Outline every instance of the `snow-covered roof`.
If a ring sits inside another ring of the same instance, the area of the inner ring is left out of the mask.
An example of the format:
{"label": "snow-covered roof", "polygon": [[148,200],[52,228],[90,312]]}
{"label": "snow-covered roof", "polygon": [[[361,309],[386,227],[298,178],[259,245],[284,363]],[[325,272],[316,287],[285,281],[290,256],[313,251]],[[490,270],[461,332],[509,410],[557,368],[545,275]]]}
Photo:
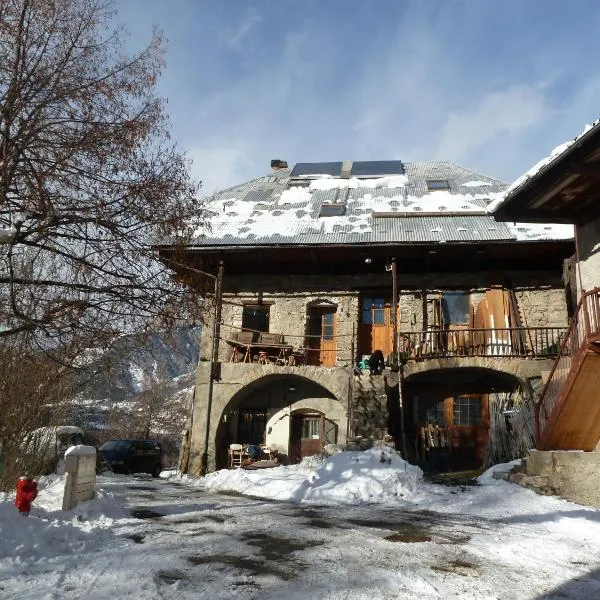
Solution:
{"label": "snow-covered roof", "polygon": [[[388,161],[396,167],[392,173],[368,177],[346,177],[319,170],[319,163],[315,163],[315,174],[306,173],[306,162],[301,175],[295,175],[293,169],[284,169],[220,192],[208,199],[206,207],[211,214],[208,230],[204,225],[197,229],[192,246],[239,246],[405,243],[426,243],[570,239],[574,236],[571,226],[548,226],[540,228],[518,224],[511,226],[495,222],[488,208],[502,196],[507,187],[505,183],[448,162],[427,162],[403,163],[399,173],[398,161]],[[336,163],[320,163],[328,166]]]}
{"label": "snow-covered roof", "polygon": [[495,198],[488,208],[489,212],[495,212],[506,199],[513,195],[527,183],[539,176],[543,172],[549,168],[572,147],[576,143],[584,140],[594,130],[600,126],[600,119],[597,119],[594,123],[586,125],[580,134],[575,137],[560,144],[553,149],[549,155],[540,160],[526,172],[518,178],[500,194]]}

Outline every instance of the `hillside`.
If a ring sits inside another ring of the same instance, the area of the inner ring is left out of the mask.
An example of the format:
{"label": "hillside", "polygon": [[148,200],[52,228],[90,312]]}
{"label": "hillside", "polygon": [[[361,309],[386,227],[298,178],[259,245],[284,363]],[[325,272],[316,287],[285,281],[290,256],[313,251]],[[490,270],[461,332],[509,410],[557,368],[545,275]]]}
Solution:
{"label": "hillside", "polygon": [[100,440],[117,436],[157,436],[178,437],[185,421],[189,401],[193,387],[199,350],[200,328],[182,328],[145,335],[123,337],[84,369],[77,377],[76,391],[64,419],[89,431],[93,431]]}

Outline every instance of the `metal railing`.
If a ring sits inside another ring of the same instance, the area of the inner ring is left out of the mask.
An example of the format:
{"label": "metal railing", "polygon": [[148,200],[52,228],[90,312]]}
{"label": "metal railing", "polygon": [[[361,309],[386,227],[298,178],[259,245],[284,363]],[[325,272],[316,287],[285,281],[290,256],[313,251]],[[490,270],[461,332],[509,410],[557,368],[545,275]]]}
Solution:
{"label": "metal railing", "polygon": [[597,340],[600,335],[600,287],[583,294],[578,304],[570,326],[562,343],[556,360],[552,368],[535,408],[536,442],[539,446],[548,427],[553,411],[564,397],[563,390],[573,383],[578,366],[583,359],[589,343]]}
{"label": "metal railing", "polygon": [[401,331],[399,335],[399,357],[406,360],[416,360],[428,358],[446,358],[458,356],[473,357],[495,356],[500,357],[554,357],[558,352],[568,329],[559,327],[520,327],[512,328],[430,329],[426,331]]}

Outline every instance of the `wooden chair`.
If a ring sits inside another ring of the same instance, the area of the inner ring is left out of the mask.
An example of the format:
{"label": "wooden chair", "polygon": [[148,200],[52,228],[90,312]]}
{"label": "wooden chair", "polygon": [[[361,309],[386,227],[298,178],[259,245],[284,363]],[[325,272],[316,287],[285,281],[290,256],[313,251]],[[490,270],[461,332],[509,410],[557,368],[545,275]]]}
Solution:
{"label": "wooden chair", "polygon": [[229,455],[229,464],[230,468],[238,468],[242,466],[243,447],[242,444],[232,443],[229,447],[228,451]]}
{"label": "wooden chair", "polygon": [[260,447],[263,454],[268,456],[268,460],[272,460],[273,456],[273,452],[270,446],[265,445],[261,445]]}
{"label": "wooden chair", "polygon": [[306,361],[306,348],[299,348],[294,350],[289,354],[288,359],[288,364],[291,366],[305,365]]}

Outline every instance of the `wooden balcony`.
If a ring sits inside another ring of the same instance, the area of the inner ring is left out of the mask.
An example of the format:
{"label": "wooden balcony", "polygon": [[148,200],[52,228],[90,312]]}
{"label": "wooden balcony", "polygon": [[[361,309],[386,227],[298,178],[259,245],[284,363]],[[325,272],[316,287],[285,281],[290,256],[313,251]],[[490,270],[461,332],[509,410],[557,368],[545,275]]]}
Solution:
{"label": "wooden balcony", "polygon": [[536,327],[522,328],[486,328],[432,329],[424,331],[399,332],[399,357],[405,360],[420,360],[432,358],[445,358],[461,356],[468,357],[553,357],[557,355],[568,328],[554,327]]}

